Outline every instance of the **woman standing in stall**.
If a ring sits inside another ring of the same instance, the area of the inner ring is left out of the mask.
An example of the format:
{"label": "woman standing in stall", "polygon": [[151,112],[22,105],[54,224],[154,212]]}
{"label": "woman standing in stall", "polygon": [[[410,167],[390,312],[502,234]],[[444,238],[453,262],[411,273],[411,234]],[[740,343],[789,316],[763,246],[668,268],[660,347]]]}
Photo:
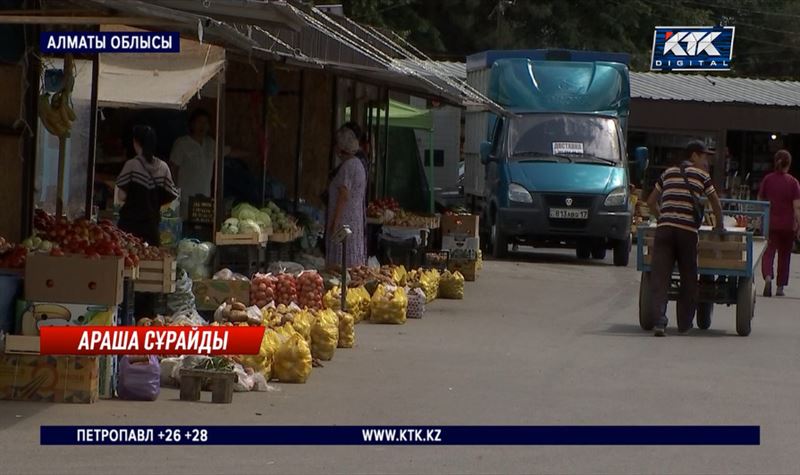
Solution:
{"label": "woman standing in stall", "polygon": [[[119,198],[123,202],[118,223],[119,228],[141,239],[152,246],[160,246],[160,236],[159,227],[161,218],[160,207],[173,201],[178,197],[178,192],[173,182],[170,170],[166,163],[153,155],[157,142],[154,130],[148,126],[138,125],[133,128],[133,147],[136,155],[126,162],[116,182]],[[134,307],[137,318],[155,316],[155,294],[136,292],[134,299]]]}
{"label": "woman standing in stall", "polygon": [[131,233],[151,245],[156,246],[160,245],[160,237],[159,228],[161,216],[160,207],[173,201],[178,197],[178,192],[173,182],[170,170],[166,163],[153,155],[157,142],[154,130],[150,126],[138,125],[133,128],[133,147],[136,155],[125,163],[116,183],[119,193],[119,197],[123,204],[120,210],[120,217],[118,225],[122,230]]}
{"label": "woman standing in stall", "polygon": [[336,142],[334,150],[341,163],[329,186],[328,194],[329,198],[326,226],[326,260],[328,267],[337,268],[342,264],[342,244],[333,241],[331,237],[341,226],[345,225],[349,226],[352,232],[346,243],[345,259],[347,267],[351,267],[366,264],[366,255],[364,235],[365,231],[365,209],[366,175],[365,169],[357,155],[360,148],[359,140],[350,128],[343,127],[336,134]]}

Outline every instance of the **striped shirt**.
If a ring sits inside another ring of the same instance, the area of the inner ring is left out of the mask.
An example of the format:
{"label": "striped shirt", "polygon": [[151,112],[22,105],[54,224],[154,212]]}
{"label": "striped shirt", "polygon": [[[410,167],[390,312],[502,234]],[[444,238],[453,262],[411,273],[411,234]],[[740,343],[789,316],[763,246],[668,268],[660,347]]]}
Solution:
{"label": "striped shirt", "polygon": [[708,172],[694,166],[689,162],[684,162],[685,172],[689,187],[683,177],[680,167],[670,167],[662,174],[654,187],[661,195],[660,206],[660,214],[658,220],[658,226],[670,226],[690,231],[697,232],[699,226],[695,219],[693,193],[698,202],[702,202],[701,198],[716,193],[711,178]]}

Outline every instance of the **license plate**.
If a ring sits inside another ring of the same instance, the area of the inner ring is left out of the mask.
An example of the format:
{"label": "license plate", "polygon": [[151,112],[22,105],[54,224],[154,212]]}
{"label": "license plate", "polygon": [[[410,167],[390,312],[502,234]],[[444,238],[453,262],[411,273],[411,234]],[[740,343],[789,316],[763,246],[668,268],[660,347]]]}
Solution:
{"label": "license plate", "polygon": [[551,208],[549,211],[549,217],[557,219],[588,219],[588,209],[555,208]]}

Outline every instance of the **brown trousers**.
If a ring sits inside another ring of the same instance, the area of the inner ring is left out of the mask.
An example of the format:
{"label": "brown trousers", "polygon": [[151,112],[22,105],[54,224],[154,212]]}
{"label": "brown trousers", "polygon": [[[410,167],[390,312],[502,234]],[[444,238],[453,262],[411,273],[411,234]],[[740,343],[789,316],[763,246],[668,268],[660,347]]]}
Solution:
{"label": "brown trousers", "polygon": [[680,290],[677,305],[677,321],[679,329],[691,329],[696,309],[698,296],[698,278],[697,257],[698,237],[697,233],[669,226],[657,227],[652,261],[651,278],[651,314],[654,325],[666,327],[668,322],[666,314],[669,287],[672,273],[677,262],[680,278]]}

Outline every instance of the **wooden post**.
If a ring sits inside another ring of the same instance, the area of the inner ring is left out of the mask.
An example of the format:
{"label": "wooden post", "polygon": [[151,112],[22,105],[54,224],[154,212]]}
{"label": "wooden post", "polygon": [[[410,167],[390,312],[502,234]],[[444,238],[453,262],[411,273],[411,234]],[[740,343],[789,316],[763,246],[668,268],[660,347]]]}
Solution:
{"label": "wooden post", "polygon": [[219,229],[225,216],[224,211],[224,166],[225,144],[225,80],[226,68],[223,67],[217,77],[217,100],[216,123],[216,147],[214,185],[213,194],[215,202],[214,225],[214,229]]}
{"label": "wooden post", "polygon": [[62,136],[63,137],[58,137],[59,141],[58,164],[57,189],[56,204],[56,217],[59,218],[65,215],[63,211],[64,207],[63,195],[66,153],[66,142],[67,138]]}
{"label": "wooden post", "polygon": [[90,111],[89,138],[89,146],[87,166],[87,177],[85,215],[87,219],[91,218],[93,207],[93,202],[96,150],[97,120],[98,108],[97,110],[99,79],[99,54],[95,54],[92,60],[92,77]]}

